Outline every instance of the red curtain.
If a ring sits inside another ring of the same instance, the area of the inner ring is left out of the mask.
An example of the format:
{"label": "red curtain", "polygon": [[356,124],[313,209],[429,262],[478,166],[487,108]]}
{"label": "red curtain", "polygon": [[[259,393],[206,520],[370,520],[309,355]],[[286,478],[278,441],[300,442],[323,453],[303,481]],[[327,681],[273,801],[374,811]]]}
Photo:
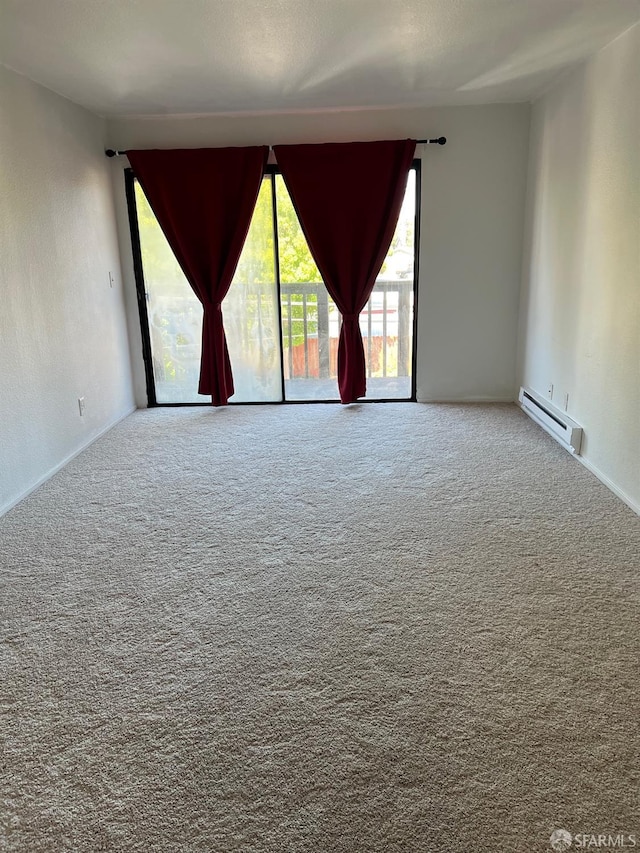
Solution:
{"label": "red curtain", "polygon": [[408,173],[415,151],[416,140],[283,146],[275,146],[276,157],[310,248],[328,290],[343,317],[338,350],[338,383],[342,403],[351,403],[366,394],[365,357],[358,317],[368,300],[393,237],[404,195]]}
{"label": "red curtain", "polygon": [[157,150],[131,150],[126,152],[132,168],[183,271],[204,309],[199,393],[210,395],[214,406],[225,405],[234,391],[232,374],[224,330],[221,304],[230,286],[247,234],[257,199],[268,155],[268,146],[241,148]]}

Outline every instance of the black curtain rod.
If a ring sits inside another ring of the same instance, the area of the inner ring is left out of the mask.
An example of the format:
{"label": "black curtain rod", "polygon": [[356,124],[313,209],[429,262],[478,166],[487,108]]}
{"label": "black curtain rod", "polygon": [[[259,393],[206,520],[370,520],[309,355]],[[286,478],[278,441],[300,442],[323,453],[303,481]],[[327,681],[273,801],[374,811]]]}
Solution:
{"label": "black curtain rod", "polygon": [[[442,136],[438,138],[416,140],[416,144],[432,144],[445,145],[447,141],[446,137]],[[105,149],[105,155],[109,158],[126,155],[126,151],[110,149]],[[272,146],[269,146],[271,151]]]}

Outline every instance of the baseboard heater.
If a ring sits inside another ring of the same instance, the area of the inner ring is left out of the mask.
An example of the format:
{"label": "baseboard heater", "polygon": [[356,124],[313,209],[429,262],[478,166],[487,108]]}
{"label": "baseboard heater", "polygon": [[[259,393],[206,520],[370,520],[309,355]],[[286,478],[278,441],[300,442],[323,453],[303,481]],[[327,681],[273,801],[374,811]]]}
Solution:
{"label": "baseboard heater", "polygon": [[519,400],[522,410],[572,454],[580,454],[583,429],[564,413],[558,410],[530,389],[520,387]]}

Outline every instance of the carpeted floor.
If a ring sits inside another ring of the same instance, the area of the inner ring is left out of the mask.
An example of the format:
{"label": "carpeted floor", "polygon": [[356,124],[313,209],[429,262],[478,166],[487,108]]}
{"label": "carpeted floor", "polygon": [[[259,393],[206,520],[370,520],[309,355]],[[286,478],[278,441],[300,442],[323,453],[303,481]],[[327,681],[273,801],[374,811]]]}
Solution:
{"label": "carpeted floor", "polygon": [[549,836],[554,831],[639,834],[640,519],[513,406],[386,405],[243,407],[136,412],[0,521],[2,584],[2,758],[0,851],[91,853],[95,851],[309,853],[501,853],[550,851]]}

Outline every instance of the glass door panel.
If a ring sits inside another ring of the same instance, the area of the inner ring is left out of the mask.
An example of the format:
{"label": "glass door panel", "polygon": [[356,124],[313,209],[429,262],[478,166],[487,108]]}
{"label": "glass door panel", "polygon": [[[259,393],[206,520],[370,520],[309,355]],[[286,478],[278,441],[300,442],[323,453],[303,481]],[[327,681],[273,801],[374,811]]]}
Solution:
{"label": "glass door panel", "polygon": [[409,173],[404,199],[393,239],[369,300],[360,316],[360,325],[363,337],[367,370],[367,397],[375,399],[410,399],[412,395],[414,283],[416,190],[416,172],[413,168]]}
{"label": "glass door panel", "polygon": [[[222,306],[228,347],[234,376],[235,393],[230,402],[273,402],[282,400],[281,362],[277,288],[275,272],[272,180],[268,177],[263,180],[251,225],[233,281]],[[202,307],[185,278],[139,185],[136,181],[135,193],[151,347],[154,383],[157,403],[185,403],[206,402],[211,398],[197,393],[201,351]]]}
{"label": "glass door panel", "polygon": [[275,175],[276,193],[282,324],[282,339],[284,366],[285,398],[292,401],[311,400],[340,400],[337,385],[337,352],[340,323],[340,316],[336,306],[327,291],[310,251],[282,176]]}
{"label": "glass door panel", "polygon": [[230,398],[230,402],[277,402],[283,399],[279,310],[275,263],[272,182],[267,176],[263,181],[247,237],[232,284],[222,306],[227,343],[233,371],[235,394]]}
{"label": "glass door panel", "polygon": [[[276,185],[285,386],[285,397],[289,400],[339,400],[337,385],[337,354],[341,317],[336,305],[328,293],[310,252],[282,176],[276,175]],[[404,200],[392,242],[369,300],[360,315],[360,327],[363,338],[367,375],[367,397],[373,399],[410,399],[412,395],[414,272],[416,192],[416,172],[413,168],[409,173]]]}
{"label": "glass door panel", "polygon": [[197,394],[201,347],[202,307],[187,281],[160,227],[141,187],[136,180],[135,185],[135,197],[146,298],[156,399],[158,403],[206,402],[208,398]]}

